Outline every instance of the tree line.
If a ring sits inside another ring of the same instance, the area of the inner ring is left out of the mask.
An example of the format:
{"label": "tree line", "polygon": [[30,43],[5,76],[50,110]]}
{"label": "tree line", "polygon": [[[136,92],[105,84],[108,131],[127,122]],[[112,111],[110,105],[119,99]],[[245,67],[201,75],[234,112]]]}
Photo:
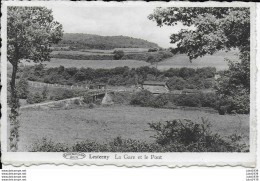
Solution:
{"label": "tree line", "polygon": [[65,47],[69,47],[70,50],[90,49],[94,49],[109,50],[116,48],[160,48],[157,44],[141,39],[134,38],[125,36],[103,36],[87,34],[79,33],[64,33],[62,40],[57,44],[55,46],[55,44],[52,46]]}
{"label": "tree line", "polygon": [[125,86],[141,84],[146,80],[155,81],[162,81],[166,82],[170,90],[182,90],[186,88],[189,89],[204,89],[213,88],[214,84],[214,79],[216,72],[216,68],[211,67],[199,68],[196,69],[183,67],[184,68],[172,68],[168,70],[161,71],[153,67],[144,66],[139,68],[119,67],[108,69],[79,68],[66,68],[62,66],[58,67],[50,68],[45,68],[43,64],[33,66],[29,67],[25,67],[19,71],[18,76],[25,78],[31,81],[37,81],[54,84],[54,83],[66,85],[83,84],[88,85],[100,83],[106,84],[114,86]]}

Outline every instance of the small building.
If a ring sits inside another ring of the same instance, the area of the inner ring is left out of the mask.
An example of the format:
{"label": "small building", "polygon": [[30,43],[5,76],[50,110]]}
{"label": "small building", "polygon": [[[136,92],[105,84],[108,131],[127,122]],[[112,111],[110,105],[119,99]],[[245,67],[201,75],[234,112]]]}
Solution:
{"label": "small building", "polygon": [[150,91],[151,93],[156,94],[168,93],[169,91],[169,89],[166,83],[167,82],[151,81],[144,81],[143,84],[143,89],[146,90]]}

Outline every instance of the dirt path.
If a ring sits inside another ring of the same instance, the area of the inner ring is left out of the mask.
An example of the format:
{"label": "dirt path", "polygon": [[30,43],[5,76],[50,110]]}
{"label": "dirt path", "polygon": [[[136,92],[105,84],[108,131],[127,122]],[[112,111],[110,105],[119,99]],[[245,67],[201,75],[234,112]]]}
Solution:
{"label": "dirt path", "polygon": [[39,106],[48,106],[48,105],[60,103],[65,102],[70,102],[78,99],[78,100],[83,98],[81,97],[74,97],[72,98],[64,99],[56,101],[52,101],[40,103],[33,104],[21,106],[20,109],[29,108],[31,108]]}

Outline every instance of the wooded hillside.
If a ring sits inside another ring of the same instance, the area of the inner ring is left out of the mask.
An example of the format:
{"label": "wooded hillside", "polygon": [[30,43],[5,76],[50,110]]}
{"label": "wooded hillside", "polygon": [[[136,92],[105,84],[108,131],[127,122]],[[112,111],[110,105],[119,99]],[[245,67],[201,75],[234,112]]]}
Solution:
{"label": "wooded hillside", "polygon": [[141,39],[134,38],[125,36],[102,36],[89,34],[75,33],[65,33],[62,40],[59,44],[53,46],[58,47],[66,47],[71,50],[88,49],[98,49],[107,50],[117,48],[160,48],[157,44]]}

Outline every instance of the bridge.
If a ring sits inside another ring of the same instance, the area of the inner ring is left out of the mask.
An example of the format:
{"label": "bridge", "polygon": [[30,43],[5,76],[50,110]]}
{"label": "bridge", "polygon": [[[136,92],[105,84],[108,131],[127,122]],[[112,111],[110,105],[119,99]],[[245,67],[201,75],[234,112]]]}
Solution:
{"label": "bridge", "polygon": [[[69,103],[71,103],[76,100],[80,100],[81,101],[83,100],[83,96],[79,96],[77,97],[73,97],[71,98],[54,101],[52,101],[40,103],[33,104],[21,106],[20,109],[33,108],[39,108],[39,107],[44,109],[51,108],[56,108],[63,107],[60,105],[64,104],[66,108],[67,106],[68,108]],[[90,90],[92,91],[87,91],[88,95],[92,97],[93,101],[93,102],[99,99],[103,99],[106,93],[109,94],[114,94],[118,92],[126,92],[123,90]],[[9,108],[8,109],[9,111]]]}

